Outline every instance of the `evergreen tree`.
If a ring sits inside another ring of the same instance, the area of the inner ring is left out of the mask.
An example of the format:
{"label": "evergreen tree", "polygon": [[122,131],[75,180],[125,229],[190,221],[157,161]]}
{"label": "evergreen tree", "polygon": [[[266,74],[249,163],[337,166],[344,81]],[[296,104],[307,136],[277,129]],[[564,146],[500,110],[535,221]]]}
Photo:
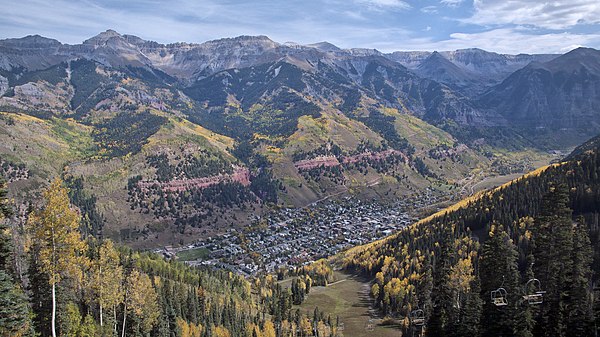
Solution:
{"label": "evergreen tree", "polygon": [[481,335],[480,324],[483,302],[480,297],[480,281],[476,272],[475,278],[472,282],[468,293],[465,294],[464,304],[460,310],[460,315],[461,319],[458,325],[455,335],[458,336],[479,337]]}
{"label": "evergreen tree", "polygon": [[570,276],[569,288],[568,307],[567,336],[588,336],[592,335],[593,317],[590,293],[592,252],[590,239],[588,233],[588,228],[583,218],[579,218],[577,224],[574,228],[573,246],[572,253],[572,272]]}
{"label": "evergreen tree", "polygon": [[24,336],[32,333],[32,323],[30,318],[30,314],[27,297],[18,284],[15,283],[9,273],[4,270],[0,270],[0,336]]}
{"label": "evergreen tree", "polygon": [[534,254],[535,258],[534,272],[547,292],[541,308],[540,324],[543,335],[548,337],[565,336],[567,327],[568,311],[568,298],[570,279],[573,267],[572,263],[573,229],[571,216],[572,210],[568,207],[569,201],[568,191],[565,184],[560,183],[551,187],[549,193],[542,198],[541,213],[535,220],[535,225],[533,229]]}
{"label": "evergreen tree", "polygon": [[453,301],[452,291],[449,285],[449,279],[451,271],[452,261],[452,236],[448,231],[445,235],[440,248],[440,254],[436,260],[434,268],[434,284],[432,294],[432,313],[428,324],[427,335],[441,337],[447,336],[447,330],[450,320],[450,313]]}
{"label": "evergreen tree", "polygon": [[40,265],[38,247],[34,246],[30,249],[28,273],[29,283],[29,291],[31,294],[31,302],[34,315],[33,321],[35,329],[42,337],[46,337],[51,335],[51,329],[52,295],[49,279],[47,274],[43,273]]}
{"label": "evergreen tree", "polygon": [[[522,337],[530,337],[534,336],[534,332],[536,329],[536,322],[535,317],[539,311],[539,306],[535,305],[531,305],[526,301],[524,299],[522,309],[522,314],[518,316],[517,323],[516,321],[517,336]],[[526,268],[522,284],[528,285],[529,280],[534,279],[533,268],[534,260],[533,255],[529,253],[526,258]],[[523,294],[529,294],[535,291],[542,290],[540,289],[524,289]]]}
{"label": "evergreen tree", "polygon": [[[481,249],[480,262],[481,295],[485,302],[483,309],[483,313],[481,323],[484,336],[500,336],[505,337],[517,335],[517,324],[521,303],[521,292],[519,288],[519,277],[517,265],[517,253],[516,248],[510,239],[508,233],[504,230],[502,226],[493,224],[489,233],[489,239],[484,242]],[[503,306],[496,306],[492,301],[491,296],[492,292],[500,288],[506,289],[508,304]]]}
{"label": "evergreen tree", "polygon": [[7,193],[4,182],[0,180],[0,336],[22,336],[31,334],[32,330],[32,323],[30,317],[30,311],[27,297],[19,285],[14,280],[9,267],[10,255],[12,251],[11,246],[11,240],[6,224],[6,220],[12,213],[7,201]]}

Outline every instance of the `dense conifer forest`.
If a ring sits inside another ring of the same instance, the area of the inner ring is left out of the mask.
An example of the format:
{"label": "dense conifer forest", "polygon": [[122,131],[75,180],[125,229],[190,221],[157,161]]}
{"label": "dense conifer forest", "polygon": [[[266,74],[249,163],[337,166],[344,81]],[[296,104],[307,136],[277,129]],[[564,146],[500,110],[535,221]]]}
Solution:
{"label": "dense conifer forest", "polygon": [[373,303],[384,315],[400,320],[403,332],[431,336],[595,336],[600,322],[600,291],[597,285],[600,274],[599,222],[600,204],[600,147],[596,139],[575,150],[569,161],[543,168],[494,190],[478,194],[415,224],[384,240],[350,249],[340,257],[345,269],[374,277],[371,290]]}

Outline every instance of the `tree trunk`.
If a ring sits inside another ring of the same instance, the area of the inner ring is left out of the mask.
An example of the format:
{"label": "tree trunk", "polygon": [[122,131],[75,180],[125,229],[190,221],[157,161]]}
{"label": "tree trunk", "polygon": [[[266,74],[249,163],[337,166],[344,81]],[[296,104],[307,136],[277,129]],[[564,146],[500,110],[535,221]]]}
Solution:
{"label": "tree trunk", "polygon": [[116,305],[113,305],[114,324],[113,329],[115,334],[117,334],[117,316]]}
{"label": "tree trunk", "polygon": [[52,318],[51,322],[52,336],[56,337],[56,295],[55,291],[56,285],[54,281],[52,284]]}
{"label": "tree trunk", "polygon": [[125,335],[126,316],[127,307],[125,302],[124,304],[124,308],[123,319],[122,332],[122,336],[120,337],[124,337]]}
{"label": "tree trunk", "polygon": [[102,328],[103,324],[103,307],[102,302],[101,300],[99,304],[100,318],[100,325]]}
{"label": "tree trunk", "polygon": [[53,271],[51,276],[52,278],[52,318],[51,322],[52,336],[56,337],[56,281],[56,253],[56,247],[54,229],[53,227],[51,231],[52,233],[52,257]]}

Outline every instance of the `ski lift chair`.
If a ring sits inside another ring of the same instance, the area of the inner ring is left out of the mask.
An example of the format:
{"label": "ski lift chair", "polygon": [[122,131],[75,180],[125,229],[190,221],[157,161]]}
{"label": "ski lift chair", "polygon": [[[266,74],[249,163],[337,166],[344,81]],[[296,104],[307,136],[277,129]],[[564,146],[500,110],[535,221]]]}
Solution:
{"label": "ski lift chair", "polygon": [[498,288],[498,289],[491,291],[491,299],[493,304],[497,306],[504,306],[508,305],[507,295],[507,291],[503,288]]}
{"label": "ski lift chair", "polygon": [[425,323],[425,318],[424,311],[421,309],[416,309],[410,313],[410,320],[413,325],[418,326],[423,326]]}
{"label": "ski lift chair", "polygon": [[530,305],[537,305],[543,303],[543,296],[546,292],[541,289],[541,284],[539,280],[535,278],[528,280],[525,286],[525,293],[526,293],[523,297],[526,302]]}

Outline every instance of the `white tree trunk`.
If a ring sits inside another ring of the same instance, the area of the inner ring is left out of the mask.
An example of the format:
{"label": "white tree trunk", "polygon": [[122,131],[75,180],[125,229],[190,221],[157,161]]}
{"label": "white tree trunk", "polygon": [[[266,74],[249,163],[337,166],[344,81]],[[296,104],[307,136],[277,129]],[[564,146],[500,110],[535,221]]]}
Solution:
{"label": "white tree trunk", "polygon": [[113,327],[114,333],[117,334],[117,316],[116,305],[113,305],[114,324]]}
{"label": "white tree trunk", "polygon": [[55,281],[52,285],[52,322],[51,320],[52,336],[55,337],[56,337],[56,294],[55,290],[56,286]]}
{"label": "white tree trunk", "polygon": [[[102,271],[101,262],[99,262],[100,265],[98,275],[98,282],[100,283],[99,298],[100,319],[100,325],[102,328],[103,324],[103,307],[102,303],[103,297],[103,292],[102,281],[103,283],[102,276]],[[100,259],[101,259],[100,255],[99,258]]]}
{"label": "white tree trunk", "polygon": [[125,331],[126,319],[126,315],[127,307],[125,302],[124,304],[124,308],[123,319],[122,332],[122,336],[120,337],[125,337]]}

